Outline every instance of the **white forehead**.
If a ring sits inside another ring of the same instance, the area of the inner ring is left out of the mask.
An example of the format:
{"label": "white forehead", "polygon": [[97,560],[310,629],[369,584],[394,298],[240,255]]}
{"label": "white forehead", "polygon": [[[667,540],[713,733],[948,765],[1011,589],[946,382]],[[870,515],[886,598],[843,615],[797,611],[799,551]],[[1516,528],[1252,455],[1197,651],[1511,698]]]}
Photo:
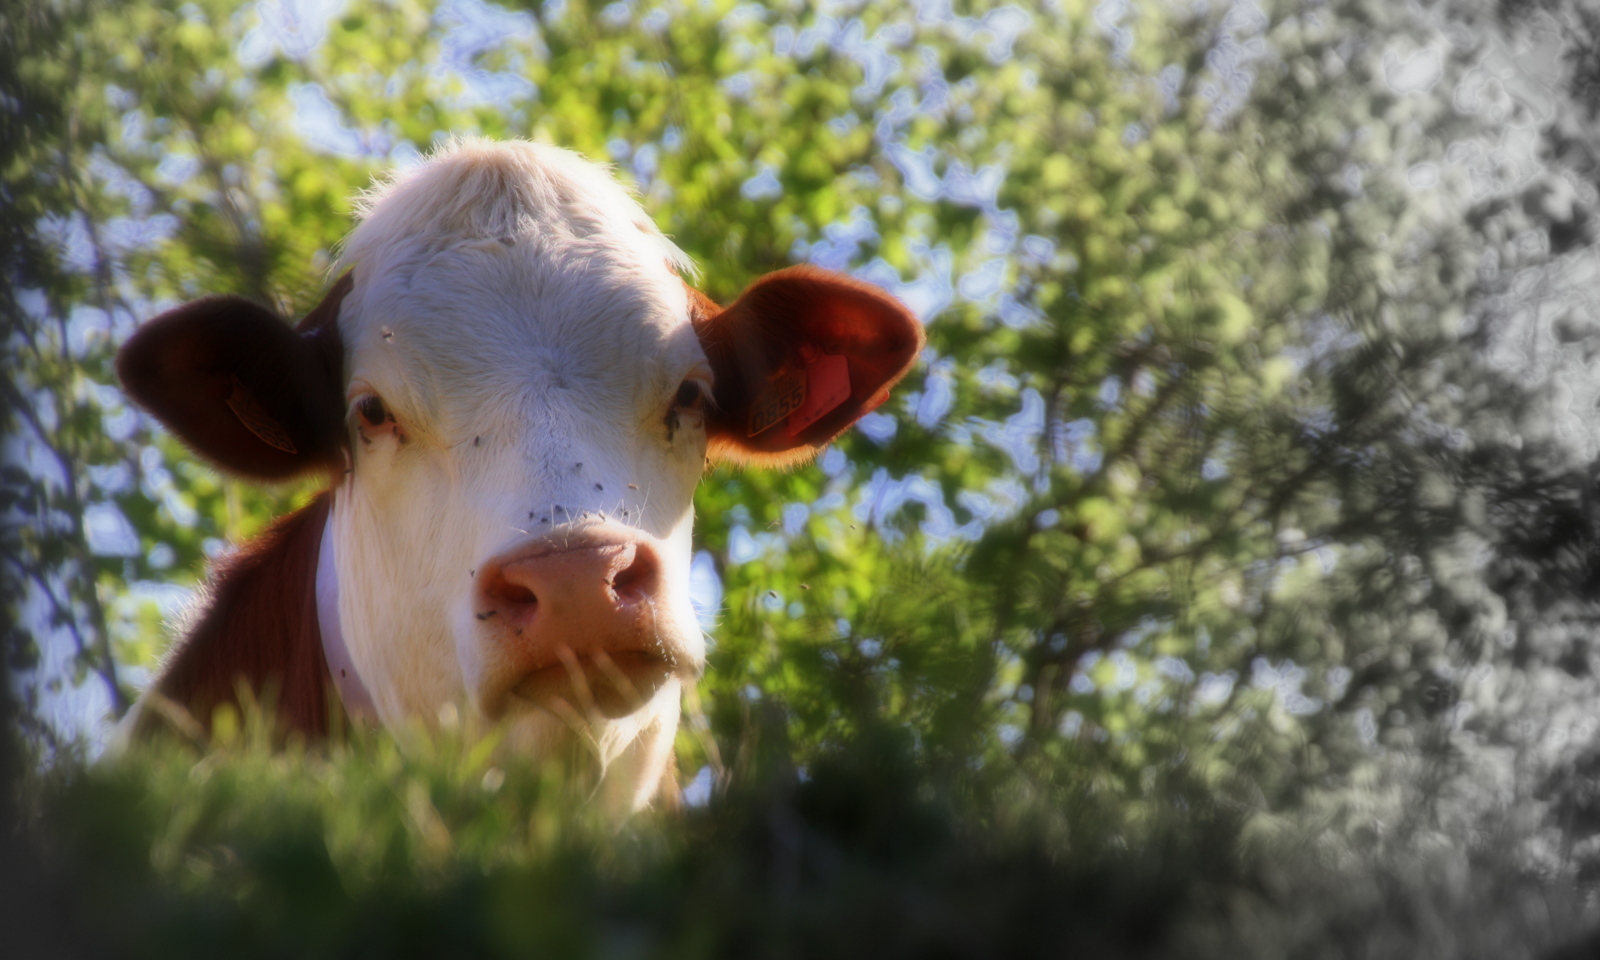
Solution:
{"label": "white forehead", "polygon": [[670,365],[698,348],[687,326],[686,294],[680,278],[693,268],[685,255],[661,234],[633,196],[602,166],[564,149],[536,143],[459,139],[446,144],[423,164],[397,172],[367,193],[358,203],[359,223],[343,247],[339,269],[354,268],[355,286],[341,311],[341,327],[355,377],[371,371],[424,405],[473,385],[492,391],[505,376],[538,378],[540,369],[584,378],[636,357]]}
{"label": "white forehead", "polygon": [[344,244],[340,269],[359,263],[375,274],[408,267],[453,245],[480,240],[535,239],[547,246],[564,242],[591,250],[598,248],[615,255],[666,264],[686,275],[693,269],[687,257],[660,233],[632,195],[614,178],[608,168],[562,148],[525,141],[492,141],[478,138],[450,139],[422,164],[398,171],[376,184],[356,202],[360,223]]}

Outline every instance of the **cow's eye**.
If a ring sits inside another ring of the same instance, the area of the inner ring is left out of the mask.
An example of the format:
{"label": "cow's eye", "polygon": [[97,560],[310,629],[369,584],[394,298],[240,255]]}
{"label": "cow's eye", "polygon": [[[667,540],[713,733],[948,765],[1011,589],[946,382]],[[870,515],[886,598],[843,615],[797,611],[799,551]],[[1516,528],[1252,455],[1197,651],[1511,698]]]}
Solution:
{"label": "cow's eye", "polygon": [[709,391],[699,379],[686,379],[678,387],[674,397],[672,407],[668,410],[665,420],[667,441],[672,442],[679,428],[686,423],[696,428],[703,424],[704,406],[708,398]]}
{"label": "cow's eye", "polygon": [[678,388],[675,399],[675,404],[678,408],[693,409],[699,409],[703,400],[704,391],[702,385],[697,380],[685,380]]}
{"label": "cow's eye", "polygon": [[360,400],[357,405],[357,411],[362,418],[369,426],[380,427],[391,419],[381,399],[375,395],[368,395]]}

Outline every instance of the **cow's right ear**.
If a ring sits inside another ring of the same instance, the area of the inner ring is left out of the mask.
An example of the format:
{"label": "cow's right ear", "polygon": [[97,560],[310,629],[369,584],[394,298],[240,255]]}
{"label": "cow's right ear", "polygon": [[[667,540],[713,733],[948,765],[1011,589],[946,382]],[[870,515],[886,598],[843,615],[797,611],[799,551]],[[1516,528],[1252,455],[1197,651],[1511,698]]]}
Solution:
{"label": "cow's right ear", "polygon": [[767,466],[785,466],[805,461],[885,399],[916,361],[926,341],[921,324],[905,306],[883,290],[846,275],[802,264],[759,277],[730,307],[723,308],[690,287],[690,307],[695,327],[715,376],[713,403],[706,410],[709,458]]}
{"label": "cow's right ear", "polygon": [[340,303],[352,285],[352,274],[346,273],[317,308],[294,328],[273,311],[238,296],[210,296],[170,310],[140,327],[119,351],[115,367],[125,392],[200,455],[224,470],[254,479],[278,481],[313,471],[343,469],[347,444],[342,391],[342,349],[337,322]]}

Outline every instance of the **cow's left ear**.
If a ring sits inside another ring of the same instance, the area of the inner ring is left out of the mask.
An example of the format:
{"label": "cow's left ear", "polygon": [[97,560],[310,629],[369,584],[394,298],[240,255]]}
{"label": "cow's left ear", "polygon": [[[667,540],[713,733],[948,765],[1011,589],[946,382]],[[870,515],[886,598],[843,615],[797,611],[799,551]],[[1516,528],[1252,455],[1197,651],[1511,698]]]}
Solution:
{"label": "cow's left ear", "polygon": [[714,402],[707,413],[710,458],[763,465],[785,465],[807,460],[851,425],[886,400],[890,389],[911,369],[925,342],[921,324],[894,296],[849,276],[808,266],[796,266],[758,278],[729,308],[719,310],[709,299],[695,292],[696,328],[715,375]]}
{"label": "cow's left ear", "polygon": [[197,453],[224,470],[253,479],[277,481],[314,471],[343,469],[346,443],[342,389],[343,354],[337,322],[340,303],[354,282],[347,272],[314,311],[293,328],[273,311],[238,296],[212,296],[177,307],[141,326],[119,350],[115,367],[126,394],[159,419]]}

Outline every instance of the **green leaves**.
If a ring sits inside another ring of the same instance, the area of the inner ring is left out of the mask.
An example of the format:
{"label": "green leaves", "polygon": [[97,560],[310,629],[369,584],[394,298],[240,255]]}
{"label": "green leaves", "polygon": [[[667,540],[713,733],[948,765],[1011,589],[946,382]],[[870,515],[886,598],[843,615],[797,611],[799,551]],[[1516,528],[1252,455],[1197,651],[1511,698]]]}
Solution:
{"label": "green leaves", "polygon": [[[1132,919],[1171,918],[1172,889],[1093,858],[1124,847],[1202,878],[1253,855],[1271,868],[1224,892],[1178,883],[1206,913],[1277,931],[1253,890],[1281,891],[1286,862],[1351,862],[1410,843],[1428,851],[1341,898],[1318,873],[1310,897],[1341,936],[1375,930],[1369,891],[1414,875],[1468,876],[1443,825],[1538,841],[1489,854],[1497,883],[1531,864],[1547,878],[1584,866],[1595,687],[1593,482],[1577,436],[1588,373],[1565,345],[1587,343],[1577,245],[1594,203],[1544,171],[1527,185],[1495,179],[1502,136],[1484,77],[1509,75],[1479,23],[1443,28],[1420,12],[1367,2],[1202,12],[1075,2],[981,9],[652,3],[435,6],[421,0],[352,0],[324,19],[285,24],[283,9],[199,0],[0,14],[1,114],[9,406],[19,419],[4,478],[8,573],[38,613],[6,650],[12,663],[36,663],[39,644],[72,649],[67,671],[125,697],[117,671],[156,663],[175,629],[158,616],[218,548],[251,534],[310,491],[248,488],[218,478],[115,398],[108,358],[133,324],[179,298],[236,291],[295,315],[316,301],[361,188],[455,132],[547,139],[613,162],[724,302],[762,273],[804,258],[887,285],[928,321],[929,353],[898,394],[816,464],[781,473],[711,470],[697,494],[698,540],[722,581],[709,672],[687,704],[679,766],[714,787],[709,813],[606,837],[550,771],[518,770],[450,736],[272,753],[247,718],[202,755],[157,750],[88,772],[57,795],[60,850],[92,859],[109,885],[163,883],[162,907],[112,919],[169,957],[168,930],[225,915],[230,945],[291,954],[309,941],[400,953],[434,941],[487,954],[609,955],[643,947],[851,942],[878,955],[887,918],[998,917],[985,931],[1043,931],[1029,946]],[[1547,157],[1583,168],[1590,135],[1559,105]],[[1557,828],[1473,818],[1529,795],[1548,799]],[[1344,945],[1298,912],[1269,956]],[[1391,83],[1397,65],[1438,52],[1438,78],[1425,90]],[[1460,897],[1466,918],[1508,901],[1493,882]],[[85,519],[91,510],[134,531],[111,549]],[[1093,904],[1064,931],[1044,922],[1065,904]]]}
{"label": "green leaves", "polygon": [[[44,306],[13,321],[30,345],[19,394],[49,398],[35,431],[66,465],[64,482],[35,491],[39,514],[112,501],[138,534],[137,557],[95,557],[83,530],[25,540],[62,592],[61,615],[146,666],[170,638],[148,608],[97,613],[142,580],[192,584],[207,552],[252,533],[310,491],[249,489],[216,478],[145,422],[101,402],[115,340],[162,304],[206,293],[241,292],[294,314],[315,302],[357,196],[373,176],[460,132],[548,139],[616,164],[667,233],[701,265],[701,288],[727,302],[759,274],[805,258],[893,289],[928,323],[929,351],[901,392],[818,464],[786,473],[711,471],[696,497],[700,538],[724,584],[701,720],[680,745],[686,769],[738,763],[766,711],[803,761],[880,724],[907,732],[921,757],[1018,776],[1047,794],[1058,781],[1139,798],[1175,769],[1268,805],[1303,788],[1291,769],[1352,770],[1367,762],[1361,724],[1405,728],[1423,672],[1467,667],[1539,604],[1511,596],[1541,568],[1521,519],[1579,488],[1559,449],[1534,443],[1544,405],[1484,359],[1511,269],[1539,263],[1518,198],[1474,195],[1450,166],[1486,129],[1446,96],[1467,60],[1443,58],[1436,88],[1399,94],[1382,83],[1392,36],[1425,50],[1439,35],[1423,17],[1351,3],[1316,13],[1287,7],[1257,18],[1150,8],[1115,21],[1094,3],[1038,4],[936,16],[874,5],[827,10],[730,4],[534,5],[527,10],[359,0],[288,33],[270,9],[205,2],[82,10],[52,54],[17,61],[29,84],[61,87],[61,115],[31,126],[3,167],[21,211],[56,235],[53,269],[25,278]],[[73,333],[84,304],[104,312],[96,338]],[[1088,765],[1087,781],[1062,779],[1060,763]]]}

